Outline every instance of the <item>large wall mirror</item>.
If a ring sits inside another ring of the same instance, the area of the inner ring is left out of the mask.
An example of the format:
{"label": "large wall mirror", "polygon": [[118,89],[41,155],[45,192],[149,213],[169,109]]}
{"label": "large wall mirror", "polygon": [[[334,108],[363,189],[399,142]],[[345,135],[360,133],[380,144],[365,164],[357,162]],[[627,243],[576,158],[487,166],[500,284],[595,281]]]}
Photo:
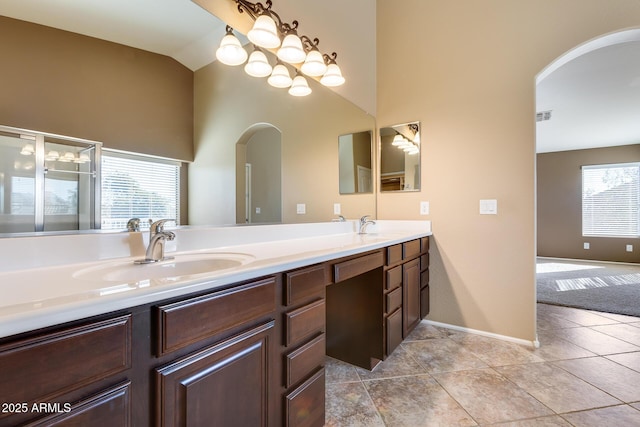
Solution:
{"label": "large wall mirror", "polygon": [[339,136],[338,146],[339,164],[339,190],[340,194],[368,193],[373,193],[372,162],[372,131],[363,131],[361,132],[351,133]]}
{"label": "large wall mirror", "polygon": [[395,191],[420,191],[420,136],[421,130],[420,121],[401,124],[380,128],[380,191],[386,192]]}

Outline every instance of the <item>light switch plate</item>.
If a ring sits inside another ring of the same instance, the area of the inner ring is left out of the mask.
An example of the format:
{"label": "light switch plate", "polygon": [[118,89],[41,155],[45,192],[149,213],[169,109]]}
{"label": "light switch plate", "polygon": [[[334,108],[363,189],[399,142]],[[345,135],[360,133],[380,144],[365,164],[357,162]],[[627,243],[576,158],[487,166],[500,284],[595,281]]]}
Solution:
{"label": "light switch plate", "polygon": [[585,242],[583,243],[583,247],[585,250],[589,250],[590,248],[590,244],[589,242]]}
{"label": "light switch plate", "polygon": [[497,215],[497,200],[495,199],[482,199],[480,200],[480,204],[479,213],[482,214],[490,214]]}
{"label": "light switch plate", "polygon": [[626,251],[629,252],[633,252],[633,245],[629,244],[627,244],[626,247]]}
{"label": "light switch plate", "polygon": [[302,203],[301,204],[297,204],[296,209],[296,213],[299,214],[306,214],[306,205]]}
{"label": "light switch plate", "polygon": [[255,213],[258,214],[262,213],[261,212],[261,208],[260,207],[256,207],[255,209]]}
{"label": "light switch plate", "polygon": [[336,215],[340,215],[341,213],[341,207],[340,203],[334,203],[333,212]]}

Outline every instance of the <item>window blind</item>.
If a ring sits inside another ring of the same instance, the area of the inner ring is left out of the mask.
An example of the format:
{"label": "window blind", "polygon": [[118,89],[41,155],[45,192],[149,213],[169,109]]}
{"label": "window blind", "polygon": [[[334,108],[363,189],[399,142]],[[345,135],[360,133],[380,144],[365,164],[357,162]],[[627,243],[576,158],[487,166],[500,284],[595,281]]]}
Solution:
{"label": "window blind", "polygon": [[633,237],[640,237],[640,217],[639,213],[640,203],[640,163],[627,163],[623,164],[593,165],[582,166],[582,236]]}
{"label": "window blind", "polygon": [[179,204],[180,196],[179,192],[180,164],[176,162],[142,156],[120,153],[103,150],[101,166],[101,228],[108,230],[126,230],[127,221],[131,218],[140,218],[141,228],[148,227],[149,219],[156,220],[166,218],[175,219],[179,223]]}

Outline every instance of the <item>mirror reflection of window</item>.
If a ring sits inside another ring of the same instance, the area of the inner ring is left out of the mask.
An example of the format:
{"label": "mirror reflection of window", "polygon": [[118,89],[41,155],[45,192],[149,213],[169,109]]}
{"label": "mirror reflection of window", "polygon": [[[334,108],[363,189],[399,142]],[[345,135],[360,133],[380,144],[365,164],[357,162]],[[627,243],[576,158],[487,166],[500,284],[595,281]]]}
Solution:
{"label": "mirror reflection of window", "polygon": [[373,191],[371,137],[372,131],[364,131],[339,136],[339,194],[372,193]]}
{"label": "mirror reflection of window", "polygon": [[392,191],[420,191],[420,185],[420,122],[411,122],[380,128],[380,190],[385,192]]}

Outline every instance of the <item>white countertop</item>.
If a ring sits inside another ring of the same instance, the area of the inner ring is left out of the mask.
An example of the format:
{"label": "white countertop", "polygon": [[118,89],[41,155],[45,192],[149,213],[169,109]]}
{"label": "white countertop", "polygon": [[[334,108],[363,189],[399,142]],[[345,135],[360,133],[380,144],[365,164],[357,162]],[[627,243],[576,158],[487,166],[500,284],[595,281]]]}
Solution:
{"label": "white countertop", "polygon": [[[224,227],[184,227],[173,230],[176,235],[175,241],[167,242],[167,256],[174,256],[179,260],[198,260],[210,257],[235,260],[236,264],[219,270],[186,274],[180,272],[171,277],[145,278],[145,265],[130,267],[134,260],[143,257],[147,233],[80,234],[76,235],[25,237],[0,239],[0,337],[6,336],[192,293],[210,290],[226,285],[380,248],[432,234],[430,221],[379,221],[367,228],[367,235],[356,234],[357,223],[353,221],[327,223]],[[134,275],[133,279],[120,279],[118,274],[111,274],[122,268]],[[155,269],[176,267],[173,260],[150,265]]]}

